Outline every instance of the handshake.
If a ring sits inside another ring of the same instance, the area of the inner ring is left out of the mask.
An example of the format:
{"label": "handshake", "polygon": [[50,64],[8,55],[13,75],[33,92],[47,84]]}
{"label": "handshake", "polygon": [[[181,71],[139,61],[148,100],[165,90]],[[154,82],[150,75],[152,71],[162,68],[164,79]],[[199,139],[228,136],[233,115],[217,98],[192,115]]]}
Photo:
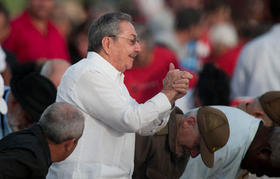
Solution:
{"label": "handshake", "polygon": [[161,92],[165,94],[169,100],[172,106],[173,104],[174,106],[175,101],[180,98],[184,96],[187,92],[189,88],[189,82],[193,77],[189,72],[178,70],[180,69],[175,69],[175,68],[174,64],[170,63],[169,68],[169,70],[163,81],[163,88]]}

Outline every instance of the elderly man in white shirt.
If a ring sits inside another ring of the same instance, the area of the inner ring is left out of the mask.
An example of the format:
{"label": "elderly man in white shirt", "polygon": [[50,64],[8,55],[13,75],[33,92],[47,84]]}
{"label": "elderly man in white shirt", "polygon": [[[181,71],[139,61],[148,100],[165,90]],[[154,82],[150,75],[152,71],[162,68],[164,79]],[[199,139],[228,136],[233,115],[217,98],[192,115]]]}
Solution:
{"label": "elderly man in white shirt", "polygon": [[133,61],[140,50],[140,45],[129,15],[122,13],[108,13],[93,22],[89,30],[89,45],[87,58],[68,68],[63,77],[58,89],[57,101],[64,101],[79,107],[85,116],[85,127],[84,132],[74,152],[65,161],[53,164],[50,169],[47,178],[52,179],[54,178],[65,179],[121,178],[131,178],[133,172],[134,160],[135,133],[142,135],[151,135],[165,126],[168,121],[172,105],[174,105],[175,100],[181,97],[187,92],[189,80],[192,76],[188,73],[179,70],[175,70],[173,64],[170,65],[170,69],[163,81],[163,88],[161,92],[143,104],[138,104],[129,94],[123,82],[124,76],[122,72],[132,67]]}

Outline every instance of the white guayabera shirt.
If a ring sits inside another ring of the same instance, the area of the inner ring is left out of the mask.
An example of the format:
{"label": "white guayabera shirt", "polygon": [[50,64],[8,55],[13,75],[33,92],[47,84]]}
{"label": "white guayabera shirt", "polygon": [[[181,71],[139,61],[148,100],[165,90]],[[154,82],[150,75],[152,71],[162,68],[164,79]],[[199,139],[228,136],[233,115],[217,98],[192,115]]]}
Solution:
{"label": "white guayabera shirt", "polygon": [[129,94],[123,82],[124,75],[118,71],[109,63],[95,52],[89,52],[87,58],[70,67],[66,72],[58,88],[57,101],[64,101],[79,107],[85,116],[85,126],[83,134],[79,141],[77,146],[73,153],[64,161],[58,163],[54,163],[49,170],[47,178],[52,179],[56,178],[63,179],[79,179],[112,178],[131,178],[133,172],[134,160],[135,132],[141,135],[151,135],[165,126],[168,121],[171,110],[171,106],[167,97],[162,92],[143,104],[138,104]]}

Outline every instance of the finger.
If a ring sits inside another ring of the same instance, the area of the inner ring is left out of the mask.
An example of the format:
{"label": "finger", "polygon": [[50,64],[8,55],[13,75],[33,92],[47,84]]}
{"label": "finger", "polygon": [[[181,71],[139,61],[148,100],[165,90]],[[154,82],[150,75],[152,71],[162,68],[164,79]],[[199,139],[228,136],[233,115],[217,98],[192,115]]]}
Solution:
{"label": "finger", "polygon": [[175,70],[175,67],[173,63],[170,63],[169,66],[169,71]]}
{"label": "finger", "polygon": [[179,88],[175,90],[177,91],[176,92],[180,93],[179,94],[183,95],[187,94],[188,90],[184,88]]}
{"label": "finger", "polygon": [[189,84],[189,79],[179,79],[177,80],[176,80],[172,83],[175,84]]}
{"label": "finger", "polygon": [[181,78],[183,78],[192,79],[193,77],[193,75],[191,73],[184,71],[181,76]]}
{"label": "finger", "polygon": [[187,84],[174,84],[172,85],[173,89],[177,90],[175,89],[184,89],[182,88],[187,89],[189,88],[189,85]]}

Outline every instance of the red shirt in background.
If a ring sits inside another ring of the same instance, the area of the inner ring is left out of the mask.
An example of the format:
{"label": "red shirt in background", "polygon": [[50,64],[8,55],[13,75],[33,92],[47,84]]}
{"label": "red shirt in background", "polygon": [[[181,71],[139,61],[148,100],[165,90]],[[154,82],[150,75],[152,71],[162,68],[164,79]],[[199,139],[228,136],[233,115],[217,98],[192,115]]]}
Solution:
{"label": "red shirt in background", "polygon": [[218,56],[213,58],[209,57],[205,59],[205,62],[210,62],[214,63],[217,67],[221,69],[231,78],[233,74],[238,58],[241,51],[245,43],[246,42],[242,42],[237,45],[237,46],[222,54]]}
{"label": "red shirt in background", "polygon": [[[131,69],[124,72],[125,75],[124,82],[131,96],[139,103],[143,103],[150,99],[161,91],[163,86],[162,82],[164,78],[169,70],[169,64],[172,63],[175,65],[175,68],[178,68],[178,63],[176,55],[168,49],[164,47],[156,46],[153,51],[153,59],[150,64],[145,67],[139,68],[134,67]],[[190,87],[193,86],[193,80],[190,81]]]}
{"label": "red shirt in background", "polygon": [[65,40],[52,23],[48,20],[47,27],[47,33],[48,34],[44,35],[36,29],[32,23],[28,12],[24,12],[21,16],[15,19],[11,23],[11,29],[10,34],[7,38],[3,43],[3,47],[4,47],[16,54],[18,62],[22,63],[30,61],[35,61],[41,58],[53,59],[56,58],[64,59],[70,62]]}

